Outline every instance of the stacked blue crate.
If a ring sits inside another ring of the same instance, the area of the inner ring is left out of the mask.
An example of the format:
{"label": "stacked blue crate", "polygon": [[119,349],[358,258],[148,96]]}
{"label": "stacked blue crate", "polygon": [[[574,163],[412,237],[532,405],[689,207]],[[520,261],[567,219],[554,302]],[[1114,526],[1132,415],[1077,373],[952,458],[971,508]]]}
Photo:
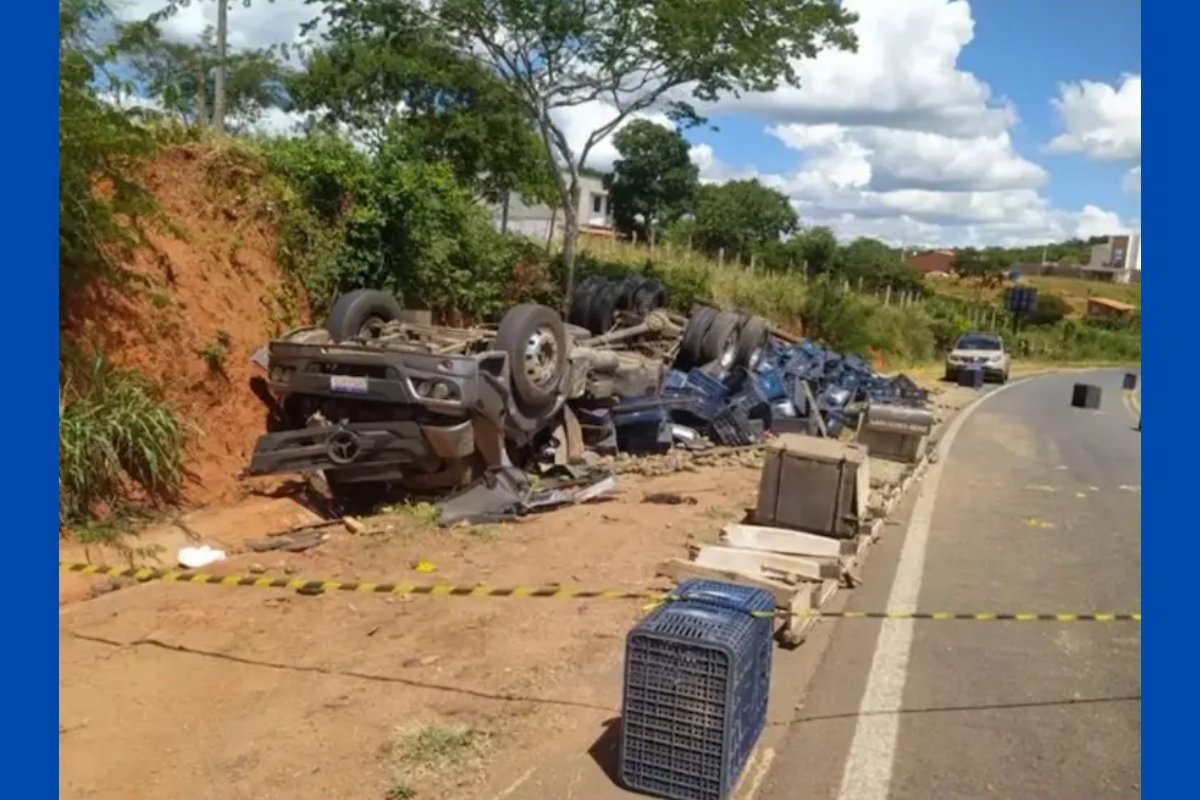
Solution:
{"label": "stacked blue crate", "polygon": [[630,789],[673,800],[724,800],[734,787],[765,724],[770,671],[773,598],[765,591],[707,581],[687,581],[677,588],[674,601],[665,603],[645,618],[627,637],[623,712],[619,770],[622,783]]}

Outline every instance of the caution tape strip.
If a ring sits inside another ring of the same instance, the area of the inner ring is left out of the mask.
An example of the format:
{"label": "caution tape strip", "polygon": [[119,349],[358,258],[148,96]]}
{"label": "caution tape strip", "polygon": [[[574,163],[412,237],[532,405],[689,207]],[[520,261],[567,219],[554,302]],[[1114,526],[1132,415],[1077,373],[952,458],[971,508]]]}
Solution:
{"label": "caution tape strip", "polygon": [[[82,563],[59,562],[63,571],[116,578],[131,578],[140,582],[157,581],[192,584],[291,590],[304,594],[319,594],[335,591],[376,594],[434,596],[439,597],[487,597],[607,600],[649,600],[654,607],[665,602],[682,600],[678,596],[634,591],[592,590],[553,586],[545,587],[502,587],[317,580],[302,578],[275,578],[237,574],[223,575],[143,568],[122,568]],[[753,612],[751,616],[790,616],[804,618],[955,621],[1078,622],[1141,622],[1141,613],[1071,613],[901,612],[830,611],[809,610],[793,612]]]}

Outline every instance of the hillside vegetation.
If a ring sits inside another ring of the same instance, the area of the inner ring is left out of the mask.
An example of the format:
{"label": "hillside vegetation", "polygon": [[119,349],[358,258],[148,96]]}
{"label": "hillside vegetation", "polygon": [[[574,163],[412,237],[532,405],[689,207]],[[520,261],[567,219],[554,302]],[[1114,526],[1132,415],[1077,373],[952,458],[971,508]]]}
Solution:
{"label": "hillside vegetation", "polygon": [[[103,0],[60,0],[60,209],[62,376],[60,392],[60,524],[76,530],[169,502],[202,503],[236,496],[239,472],[263,423],[263,412],[246,387],[250,355],[271,335],[321,317],[338,293],[358,287],[384,287],[449,324],[495,319],[511,304],[529,301],[561,304],[570,277],[639,271],[662,279],[674,308],[686,313],[697,300],[710,300],[765,316],[780,327],[892,367],[932,360],[964,330],[1008,324],[997,306],[998,289],[926,285],[896,250],[874,240],[839,242],[829,229],[805,226],[785,197],[753,180],[701,187],[679,132],[640,121],[623,128],[616,142],[621,155],[609,180],[619,228],[640,246],[581,240],[577,250],[497,232],[484,205],[511,190],[530,200],[566,205],[544,141],[504,83],[431,31],[406,27],[386,14],[412,4],[365,0],[328,3],[348,13],[300,67],[271,50],[229,58],[224,86],[227,120],[215,118],[212,38],[192,45],[164,42],[152,23],[123,27],[105,42],[92,37],[114,26]],[[1042,313],[1014,340],[1018,352],[1046,360],[1135,360],[1141,353],[1137,329],[1106,329],[1075,318],[1080,290],[1047,283]],[[305,134],[275,139],[253,134],[255,120],[272,106],[311,112]],[[114,86],[148,93],[161,112],[121,109],[106,101]],[[765,68],[773,44],[757,38],[762,64],[693,63],[690,69],[750,71]],[[836,46],[850,46],[839,19],[814,22]],[[351,25],[354,10],[379,12],[383,27]],[[732,21],[713,19],[714,31]]]}

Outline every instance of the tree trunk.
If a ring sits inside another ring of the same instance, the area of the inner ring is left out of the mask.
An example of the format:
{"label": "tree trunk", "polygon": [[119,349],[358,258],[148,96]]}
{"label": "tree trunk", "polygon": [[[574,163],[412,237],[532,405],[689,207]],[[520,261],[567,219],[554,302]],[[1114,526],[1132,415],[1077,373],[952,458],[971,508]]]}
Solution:
{"label": "tree trunk", "polygon": [[217,29],[216,33],[217,61],[214,84],[214,98],[212,123],[215,130],[219,133],[224,133],[224,120],[226,103],[225,80],[226,57],[227,51],[227,26],[228,0],[218,0],[218,6]]}
{"label": "tree trunk", "polygon": [[508,231],[509,205],[511,195],[511,191],[505,190],[501,206],[501,224],[500,229],[502,234],[506,234]]}
{"label": "tree trunk", "polygon": [[580,188],[577,172],[572,168],[569,182],[564,200],[564,228],[563,257],[566,270],[566,290],[563,307],[564,313],[569,309],[575,286],[575,266],[578,244],[579,231],[578,214],[580,195]]}
{"label": "tree trunk", "polygon": [[546,248],[548,254],[550,254],[552,250],[555,227],[557,223],[557,216],[558,210],[557,206],[551,206],[551,214],[547,237]]}

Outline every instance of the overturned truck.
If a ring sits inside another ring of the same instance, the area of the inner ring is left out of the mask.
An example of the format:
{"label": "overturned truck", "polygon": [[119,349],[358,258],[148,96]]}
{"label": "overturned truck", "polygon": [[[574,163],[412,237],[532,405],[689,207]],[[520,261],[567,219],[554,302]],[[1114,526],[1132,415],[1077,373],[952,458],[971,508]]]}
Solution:
{"label": "overturned truck", "polygon": [[510,308],[498,325],[455,328],[413,322],[394,295],[376,290],[355,290],[336,299],[324,326],[300,328],[270,342],[254,358],[267,374],[252,379],[251,388],[268,409],[267,433],[257,440],[247,475],[321,472],[334,495],[366,500],[398,485],[412,491],[442,491],[464,485],[490,467],[527,464],[550,455],[569,403],[579,401],[591,406],[617,403],[621,397],[656,395],[688,320],[662,310],[663,293],[649,280],[625,292],[631,302],[616,304],[596,323],[606,328],[600,332],[564,322],[555,310],[535,303]]}
{"label": "overturned truck", "polygon": [[355,290],[336,299],[324,326],[300,328],[268,343],[254,358],[266,373],[253,379],[250,387],[268,408],[267,431],[257,442],[246,474],[320,473],[334,497],[366,503],[383,499],[391,490],[439,494],[467,485],[490,470],[579,461],[586,452],[658,451],[705,436],[724,444],[750,444],[787,418],[797,418],[812,434],[833,435],[855,412],[854,401],[896,394],[897,384],[878,377],[857,358],[828,353],[810,343],[785,341],[760,318],[700,305],[688,318],[664,310],[665,294],[657,280],[635,278],[585,280],[576,292],[566,322],[550,307],[530,303],[510,308],[497,325],[460,328],[432,325],[417,312],[405,312],[396,296],[377,290]]}

